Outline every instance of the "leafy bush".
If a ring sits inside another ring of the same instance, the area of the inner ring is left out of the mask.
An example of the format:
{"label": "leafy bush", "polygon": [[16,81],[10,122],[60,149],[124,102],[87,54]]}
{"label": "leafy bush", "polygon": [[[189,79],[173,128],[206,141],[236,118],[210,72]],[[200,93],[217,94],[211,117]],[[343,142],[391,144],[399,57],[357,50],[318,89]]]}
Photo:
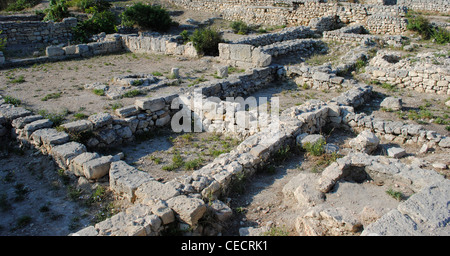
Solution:
{"label": "leafy bush", "polygon": [[218,46],[219,43],[224,42],[220,33],[214,30],[210,29],[196,29],[190,38],[191,42],[192,41],[195,48],[199,54],[202,54],[212,56],[218,56],[219,53]]}
{"label": "leafy bush", "polygon": [[233,30],[233,32],[237,34],[244,35],[248,34],[251,30],[251,29],[247,24],[242,21],[235,21],[230,24],[230,25]]}
{"label": "leafy bush", "polygon": [[320,139],[314,143],[310,143],[308,142],[303,145],[303,148],[311,155],[316,156],[320,156],[325,153],[325,151],[324,147],[326,143],[325,140],[321,139]]}
{"label": "leafy bush", "polygon": [[[1,37],[0,40],[0,51],[3,51],[5,48],[7,42],[7,38],[5,37]],[[1,35],[3,31],[1,29],[0,31],[0,35]]]}
{"label": "leafy bush", "polygon": [[49,9],[48,7],[45,11],[46,14],[44,18],[44,21],[53,21],[58,22],[65,18],[69,16],[68,6],[67,5],[65,0],[50,0],[49,5]]}
{"label": "leafy bush", "polygon": [[122,22],[120,23],[124,26],[132,27],[136,25],[143,29],[149,29],[161,32],[167,31],[173,23],[173,22],[168,12],[160,6],[155,6],[145,5],[141,3],[136,3],[136,4],[126,9],[121,15]]}
{"label": "leafy bush", "polygon": [[117,30],[116,23],[117,25],[117,17],[110,11],[105,11],[101,12],[96,12],[88,19],[82,22],[79,22],[73,30],[73,41],[76,42],[86,43],[91,36],[102,32],[109,33],[115,33]]}
{"label": "leafy bush", "polygon": [[108,1],[104,0],[72,0],[68,2],[68,6],[76,7],[80,9],[82,11],[88,13],[102,12],[110,9],[111,5]]}
{"label": "leafy bush", "polygon": [[433,36],[436,41],[436,43],[441,44],[446,44],[450,42],[450,32],[447,30],[442,28],[438,28],[433,30]]}
{"label": "leafy bush", "polygon": [[418,32],[421,37],[425,40],[431,39],[435,39],[437,44],[445,44],[450,42],[450,33],[448,30],[441,28],[434,28],[427,19],[422,16],[418,15],[410,14],[408,17],[408,22],[407,29],[413,31]]}
{"label": "leafy bush", "polygon": [[20,11],[28,8],[32,8],[33,7],[41,2],[40,0],[17,0],[14,2],[9,3],[5,9],[7,11]]}

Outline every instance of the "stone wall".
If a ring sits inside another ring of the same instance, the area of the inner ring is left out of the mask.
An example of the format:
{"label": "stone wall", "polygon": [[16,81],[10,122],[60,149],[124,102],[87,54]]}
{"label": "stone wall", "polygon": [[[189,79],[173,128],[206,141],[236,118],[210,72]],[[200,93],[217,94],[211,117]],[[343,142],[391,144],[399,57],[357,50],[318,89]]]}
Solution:
{"label": "stone wall", "polygon": [[191,1],[181,0],[171,0],[172,3],[183,6],[190,9],[207,11],[219,13],[227,20],[241,20],[249,24],[255,24],[268,26],[281,25],[292,25],[297,26],[302,25],[306,26],[310,24],[311,20],[327,16],[335,16],[339,17],[340,21],[346,24],[351,23],[359,23],[365,25],[371,15],[378,15],[391,16],[396,18],[382,18],[382,27],[376,26],[374,22],[381,19],[378,17],[368,21],[372,25],[368,27],[375,33],[393,33],[397,31],[405,32],[403,25],[403,20],[400,18],[405,16],[406,10],[403,6],[391,5],[387,6],[379,5],[366,5],[350,3],[325,3],[313,2],[295,3],[290,7],[273,7],[274,3],[265,5],[261,4],[257,4],[249,5],[248,3],[239,1],[209,1],[195,0]]}
{"label": "stone wall", "polygon": [[400,36],[390,35],[389,34],[384,36],[380,35],[376,35],[368,34],[364,26],[360,25],[354,25],[350,26],[344,27],[340,29],[329,31],[323,31],[323,38],[327,40],[331,40],[346,43],[350,42],[369,46],[376,43],[380,43],[387,44],[392,46],[396,46],[401,45],[402,41],[404,41],[404,37]]}
{"label": "stone wall", "polygon": [[[439,56],[432,53],[419,54],[415,57],[403,58],[401,53],[379,51],[375,57],[369,62],[369,66],[365,68],[367,78],[384,83],[388,83],[401,88],[405,88],[415,90],[419,92],[442,94],[450,95],[449,81],[450,83],[450,72],[448,58]],[[446,56],[444,52],[442,56]]]}
{"label": "stone wall", "polygon": [[0,30],[3,31],[0,37],[7,37],[7,50],[17,50],[25,47],[27,50],[34,49],[34,50],[45,47],[52,44],[52,45],[65,43],[72,38],[72,28],[76,26],[77,22],[76,18],[67,18],[60,22],[55,23],[53,22],[31,21],[8,21],[0,22]]}
{"label": "stone wall", "polygon": [[142,33],[138,35],[131,35],[111,34],[102,36],[95,42],[85,44],[71,45],[65,46],[51,45],[46,47],[45,56],[33,58],[17,59],[9,59],[5,60],[0,57],[0,67],[7,67],[26,65],[30,65],[43,62],[58,61],[75,58],[115,53],[125,51],[140,53],[175,55],[179,55],[187,57],[195,57],[199,56],[192,43],[184,44],[179,42],[179,36],[170,37],[166,36],[161,36],[157,33],[153,34]]}
{"label": "stone wall", "polygon": [[419,10],[426,11],[431,11],[435,12],[446,13],[448,14],[450,11],[450,1],[448,0],[431,0],[433,1],[427,0],[397,0],[397,4],[400,5],[406,6],[411,9],[421,11]]}

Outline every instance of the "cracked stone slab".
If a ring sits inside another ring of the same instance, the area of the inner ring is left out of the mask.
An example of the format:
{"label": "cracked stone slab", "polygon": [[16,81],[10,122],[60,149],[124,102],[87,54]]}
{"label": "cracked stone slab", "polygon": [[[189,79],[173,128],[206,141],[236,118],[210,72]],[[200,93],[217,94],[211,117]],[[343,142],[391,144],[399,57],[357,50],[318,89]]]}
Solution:
{"label": "cracked stone slab", "polygon": [[176,213],[177,213],[180,219],[191,226],[195,226],[200,218],[203,216],[207,209],[206,205],[203,200],[196,198],[188,197],[184,195],[180,195],[172,198],[167,201],[168,206]]}
{"label": "cracked stone slab", "polygon": [[135,192],[139,186],[149,181],[154,180],[152,176],[146,172],[142,172],[123,161],[116,161],[111,164],[109,172],[110,184],[110,188],[116,193],[124,195],[132,202],[135,200]]}

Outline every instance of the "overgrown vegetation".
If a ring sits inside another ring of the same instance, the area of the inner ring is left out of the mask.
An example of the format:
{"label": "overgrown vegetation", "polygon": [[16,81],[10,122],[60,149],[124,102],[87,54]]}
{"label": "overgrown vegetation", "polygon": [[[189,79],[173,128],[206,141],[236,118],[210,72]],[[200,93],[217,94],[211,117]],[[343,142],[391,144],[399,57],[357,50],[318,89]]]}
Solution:
{"label": "overgrown vegetation", "polygon": [[68,6],[77,8],[81,11],[87,13],[103,12],[104,11],[109,10],[112,5],[108,1],[104,0],[71,0],[67,2]]}
{"label": "overgrown vegetation", "polygon": [[[6,37],[1,37],[0,40],[0,51],[4,51],[5,47],[6,47],[7,39]],[[1,29],[0,31],[0,35],[1,35],[3,31]]]}
{"label": "overgrown vegetation", "polygon": [[190,37],[189,36],[190,41],[192,41],[195,48],[199,54],[211,56],[218,56],[219,54],[218,44],[223,42],[223,39],[221,34],[217,31],[209,28],[204,28],[206,29],[196,29]]}
{"label": "overgrown vegetation", "polygon": [[52,21],[59,22],[63,19],[67,17],[69,17],[68,4],[67,6],[66,0],[50,0],[49,3],[49,7],[45,10],[44,11],[45,14],[44,21]]}
{"label": "overgrown vegetation", "polygon": [[251,31],[252,31],[252,28],[242,21],[233,21],[230,25],[234,33],[242,35],[246,35],[247,34]]}
{"label": "overgrown vegetation", "polygon": [[417,32],[422,38],[422,39],[427,40],[434,39],[436,43],[441,44],[446,44],[450,42],[450,33],[448,30],[441,28],[432,26],[428,20],[424,17],[413,12],[407,14],[408,22],[407,29],[413,31]]}
{"label": "overgrown vegetation", "polygon": [[127,8],[120,16],[122,21],[121,20],[121,25],[130,27],[137,26],[142,29],[149,29],[160,32],[164,32],[168,30],[174,23],[171,18],[169,14],[165,9],[160,6],[156,5],[157,6],[146,5],[142,3],[137,3],[132,6]]}
{"label": "overgrown vegetation", "polygon": [[115,14],[108,10],[104,10],[100,12],[96,11],[93,11],[92,16],[88,19],[78,23],[76,27],[73,30],[73,42],[86,43],[91,36],[99,33],[104,32],[108,34],[117,32],[116,24],[118,23],[117,18]]}
{"label": "overgrown vegetation", "polygon": [[0,4],[0,10],[4,9],[6,11],[13,11],[11,12],[17,11],[21,11],[25,9],[34,7],[35,6],[41,2],[41,0],[17,0],[13,1],[5,1],[4,3]]}

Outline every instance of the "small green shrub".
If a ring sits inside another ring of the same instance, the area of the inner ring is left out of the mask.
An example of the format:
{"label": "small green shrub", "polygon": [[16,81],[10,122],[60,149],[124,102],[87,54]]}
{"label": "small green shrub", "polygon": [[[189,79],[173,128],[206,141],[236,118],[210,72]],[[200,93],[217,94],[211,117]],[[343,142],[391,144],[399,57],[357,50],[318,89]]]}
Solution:
{"label": "small green shrub", "polygon": [[136,25],[143,29],[149,29],[154,30],[160,32],[164,32],[168,30],[171,26],[173,22],[168,12],[160,6],[145,5],[141,3],[137,3],[132,6],[126,9],[120,16],[122,20],[121,25],[131,27]]}
{"label": "small green shrub", "polygon": [[61,93],[59,92],[57,93],[52,93],[48,94],[41,99],[41,101],[46,101],[50,99],[56,99],[61,97]]}
{"label": "small green shrub", "polygon": [[[5,47],[6,47],[7,39],[6,37],[1,37],[0,40],[0,51],[4,51]],[[1,29],[0,31],[0,35],[1,35],[3,31]]]}
{"label": "small green shrub", "polygon": [[190,39],[192,41],[195,48],[199,54],[201,54],[211,56],[218,56],[219,53],[218,46],[219,43],[223,42],[223,40],[221,34],[215,30],[209,29],[196,29],[191,36]]}
{"label": "small green shrub", "polygon": [[68,6],[75,7],[76,7],[82,11],[87,13],[102,12],[108,10],[109,10],[112,5],[108,1],[102,0],[72,0],[67,2]]}
{"label": "small green shrub", "polygon": [[320,156],[325,153],[324,145],[326,144],[325,140],[323,139],[319,139],[318,141],[314,143],[310,143],[308,142],[303,144],[303,149],[307,151],[310,155],[315,156]]}
{"label": "small green shrub", "polygon": [[48,119],[52,122],[53,122],[54,127],[60,126],[65,119],[65,118],[68,114],[68,110],[66,109],[59,113],[51,113],[46,110],[42,110],[38,111],[38,114],[42,116],[47,119]]}
{"label": "small green shrub", "polygon": [[49,7],[44,11],[46,14],[44,18],[44,21],[53,21],[58,22],[65,18],[69,16],[68,6],[67,5],[65,0],[50,0],[49,5]]}
{"label": "small green shrub", "polygon": [[93,89],[93,91],[92,92],[96,95],[100,96],[104,96],[105,95],[105,91],[102,89]]}
{"label": "small green shrub", "polygon": [[242,21],[235,21],[231,23],[230,26],[232,28],[233,32],[237,34],[244,35],[248,34],[251,30],[251,27],[250,27],[245,23]]}
{"label": "small green shrub", "polygon": [[404,197],[404,196],[401,192],[392,190],[393,189],[390,189],[386,191],[386,193],[395,199],[399,201],[403,199]]}
{"label": "small green shrub", "polygon": [[408,16],[408,22],[407,29],[413,31],[417,32],[424,40],[435,39],[436,43],[441,44],[445,44],[450,42],[450,32],[443,28],[434,28],[426,18],[420,15],[410,14]]}
{"label": "small green shrub", "polygon": [[15,0],[17,1],[8,4],[5,10],[8,11],[21,11],[28,8],[32,8],[33,7],[41,2],[41,0]]}
{"label": "small green shrub", "polygon": [[20,100],[10,96],[5,96],[4,95],[3,100],[6,102],[4,103],[11,104],[17,107],[18,106],[22,103],[21,102]]}
{"label": "small green shrub", "polygon": [[436,43],[441,44],[446,44],[450,42],[450,31],[447,30],[443,28],[436,28],[438,29],[434,29],[433,33],[433,37],[436,41]]}
{"label": "small green shrub", "polygon": [[187,170],[193,170],[197,169],[202,165],[204,160],[200,157],[186,162],[184,164],[184,168]]}
{"label": "small green shrub", "polygon": [[136,89],[134,90],[128,91],[122,95],[123,97],[127,98],[131,98],[135,97],[139,95],[141,95],[144,93],[141,91]]}
{"label": "small green shrub", "polygon": [[117,32],[117,28],[116,26],[117,22],[117,18],[115,14],[110,11],[106,10],[101,12],[96,12],[88,19],[84,21],[78,23],[76,27],[73,30],[73,42],[86,43],[91,36],[99,33],[104,32],[108,34]]}

